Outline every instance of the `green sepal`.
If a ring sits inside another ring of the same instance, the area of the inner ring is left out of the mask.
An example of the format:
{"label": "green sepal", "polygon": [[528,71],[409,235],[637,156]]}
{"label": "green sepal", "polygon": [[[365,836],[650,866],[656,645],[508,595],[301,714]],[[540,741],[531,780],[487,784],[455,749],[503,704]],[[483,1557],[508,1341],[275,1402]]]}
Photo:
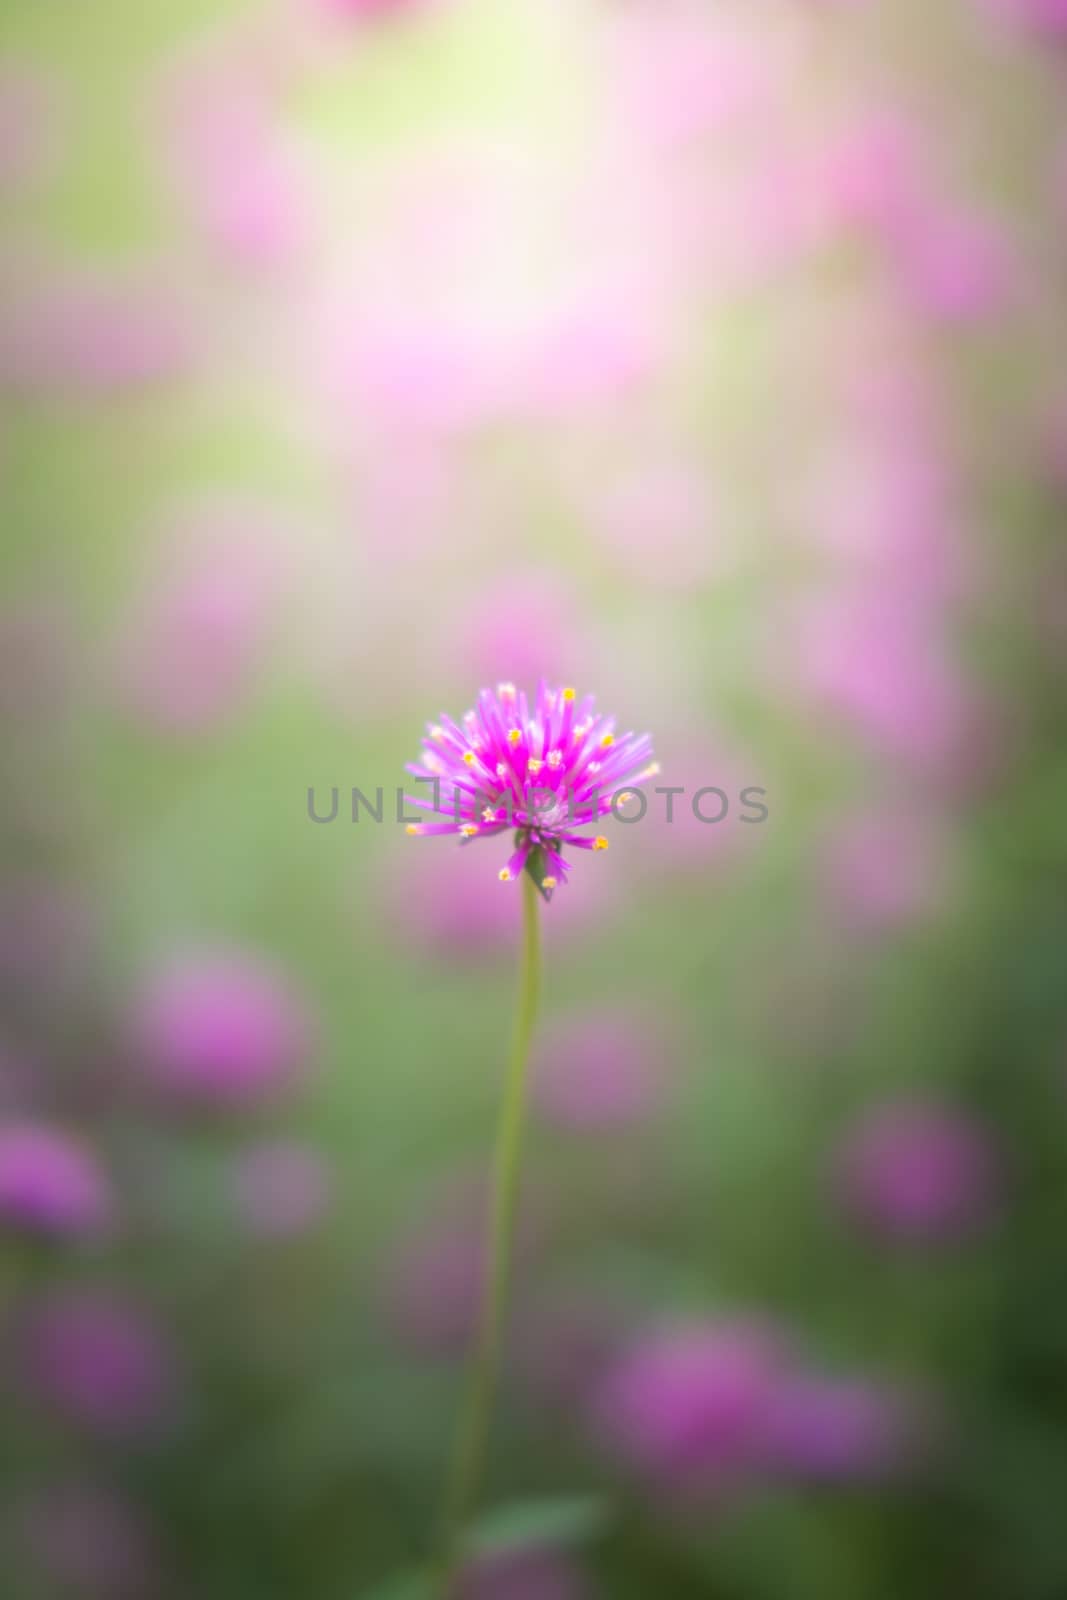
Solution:
{"label": "green sepal", "polygon": [[526,859],[524,871],[529,874],[542,897],[549,904],[555,889],[545,888],[544,883],[545,877],[553,876],[542,846],[534,846],[530,851]]}

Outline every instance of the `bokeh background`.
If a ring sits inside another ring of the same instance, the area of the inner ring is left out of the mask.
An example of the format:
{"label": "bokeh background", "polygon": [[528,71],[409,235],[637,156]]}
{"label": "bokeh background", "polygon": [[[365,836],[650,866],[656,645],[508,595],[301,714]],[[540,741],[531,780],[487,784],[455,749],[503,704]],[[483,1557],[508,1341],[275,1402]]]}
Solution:
{"label": "bokeh background", "polygon": [[[500,680],[570,682],[655,742],[665,783],[725,790],[726,817],[620,827],[546,912],[547,969],[508,1368],[465,1595],[475,1600],[944,1600],[1054,1600],[1067,1594],[1067,1006],[1062,678],[1067,648],[1067,6],[1036,0],[4,0],[0,57],[0,477],[3,493],[0,1163],[3,1590],[15,1600],[351,1600],[414,1596],[433,1533],[478,1286],[486,1163],[511,1012],[519,902],[494,847],[405,838],[389,810],[427,722]],[[350,820],[351,787],[385,790],[386,822]],[[766,790],[767,822],[742,822],[742,787]]]}

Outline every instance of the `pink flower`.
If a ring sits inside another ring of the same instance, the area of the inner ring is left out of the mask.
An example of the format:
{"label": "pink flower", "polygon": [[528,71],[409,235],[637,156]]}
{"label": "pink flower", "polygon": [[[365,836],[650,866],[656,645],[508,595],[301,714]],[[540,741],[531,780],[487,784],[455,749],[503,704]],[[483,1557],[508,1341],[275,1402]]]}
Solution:
{"label": "pink flower", "polygon": [[1022,275],[1018,254],[1003,226],[956,209],[931,208],[923,221],[913,228],[902,244],[900,255],[904,279],[920,308],[937,319],[950,324],[965,325],[986,322],[1003,314],[1019,296]]}
{"label": "pink flower", "polygon": [[1067,33],[1067,0],[980,0],[985,8],[1004,21],[1030,30],[1039,36],[1054,42]]}
{"label": "pink flower", "polygon": [[839,1153],[837,1167],[841,1205],[858,1224],[883,1238],[907,1242],[950,1243],[982,1232],[991,1220],[1000,1198],[1000,1174],[992,1144],[984,1128],[959,1109],[931,1102],[907,1101],[883,1105],[865,1114],[847,1133]]}
{"label": "pink flower", "polygon": [[0,1124],[0,1224],[32,1234],[55,1238],[93,1236],[106,1231],[112,1219],[113,1201],[108,1182],[88,1147],[76,1138],[40,1123],[19,1122]]}
{"label": "pink flower", "polygon": [[759,1327],[714,1323],[692,1323],[655,1331],[636,1342],[609,1370],[594,1400],[597,1430],[622,1461],[661,1488],[689,1495],[713,1493],[742,1482],[759,1463],[770,1407],[775,1396],[781,1356],[775,1341]]}
{"label": "pink flower", "polygon": [[765,1439],[766,1465],[772,1470],[803,1481],[834,1482],[883,1480],[918,1461],[922,1432],[914,1398],[867,1377],[798,1371],[784,1378],[775,1391],[768,1408]]}
{"label": "pink flower", "polygon": [[326,12],[341,18],[349,18],[355,20],[384,20],[397,16],[421,4],[425,4],[427,0],[317,0]]}
{"label": "pink flower", "polygon": [[156,1427],[169,1411],[176,1392],[170,1351],[160,1331],[139,1307],[96,1289],[56,1291],[28,1310],[22,1329],[23,1360],[32,1388],[56,1412],[75,1425],[106,1434],[128,1435]]}
{"label": "pink flower", "polygon": [[578,830],[612,813],[612,795],[656,773],[648,735],[615,734],[615,720],[596,715],[592,695],[578,701],[573,688],[552,689],[542,680],[533,706],[510,682],[480,693],[476,709],[465,714],[461,726],[445,715],[428,729],[422,758],[407,769],[433,790],[408,802],[433,814],[449,817],[450,821],[407,825],[411,835],[454,835],[464,846],[479,839],[517,832],[517,845],[497,876],[507,884],[529,869],[547,900],[571,871],[562,849],[604,850],[609,842],[604,835],[589,836]]}
{"label": "pink flower", "polygon": [[174,959],[154,974],[137,1002],[132,1039],[151,1080],[164,1095],[189,1105],[238,1110],[273,1097],[288,1087],[306,1065],[314,1033],[303,1000],[286,974],[267,961],[242,954],[224,952]]}

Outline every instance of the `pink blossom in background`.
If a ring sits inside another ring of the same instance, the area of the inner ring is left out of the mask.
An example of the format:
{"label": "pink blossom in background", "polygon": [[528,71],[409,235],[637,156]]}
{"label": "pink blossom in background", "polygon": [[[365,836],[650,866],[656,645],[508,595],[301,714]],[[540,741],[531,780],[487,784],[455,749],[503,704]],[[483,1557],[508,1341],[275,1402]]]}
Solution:
{"label": "pink blossom in background", "polygon": [[783,1378],[772,1396],[765,1421],[764,1448],[768,1470],[799,1480],[826,1483],[882,1481],[918,1464],[922,1433],[914,1399],[872,1378],[800,1371]]}
{"label": "pink blossom in background", "polygon": [[760,1327],[713,1322],[684,1324],[645,1334],[609,1368],[593,1397],[593,1420],[598,1436],[619,1461],[662,1490],[679,1493],[684,1499],[739,1487],[758,1465],[770,1408],[776,1393],[781,1357],[777,1342]]}
{"label": "pink blossom in background", "polygon": [[358,21],[384,21],[428,5],[432,0],[311,0],[329,15]]}
{"label": "pink blossom in background", "polygon": [[184,74],[176,74],[168,96],[169,114],[161,135],[164,163],[186,215],[224,255],[243,268],[277,268],[292,259],[306,243],[310,232],[310,203],[304,176],[290,144],[286,142],[277,111],[261,85],[236,65],[207,68],[198,63]]}
{"label": "pink blossom in background", "polygon": [[1054,43],[1067,33],[1067,0],[975,0],[988,12],[999,20],[1033,31],[1038,38],[1045,38]]}
{"label": "pink blossom in background", "polygon": [[21,1121],[0,1123],[0,1226],[36,1236],[59,1239],[98,1236],[108,1231],[113,1220],[114,1205],[110,1184],[90,1148],[81,1139],[45,1124]]}
{"label": "pink blossom in background", "polygon": [[926,198],[930,183],[930,159],[917,132],[915,118],[903,107],[892,106],[875,108],[861,107],[844,127],[826,137],[813,162],[812,183],[829,226],[856,232],[888,244],[907,233]]}
{"label": "pink blossom in background", "polygon": [[71,1424],[96,1432],[121,1436],[153,1430],[170,1416],[177,1393],[172,1354],[160,1327],[136,1304],[99,1289],[55,1290],[29,1306],[20,1326],[21,1361],[30,1387],[39,1400]]}
{"label": "pink blossom in background", "polygon": [[314,1044],[314,1028],[306,1003],[288,974],[267,959],[241,953],[204,951],[172,958],[150,975],[135,1004],[131,1040],[139,1067],[156,1090],[177,1102],[207,1109],[242,1110],[272,1099],[293,1086],[309,1063]]}
{"label": "pink blossom in background", "polygon": [[55,109],[55,86],[43,76],[37,63],[9,57],[0,59],[0,191],[7,193],[25,188],[41,178],[51,164],[56,142]]}
{"label": "pink blossom in background", "polygon": [[652,306],[629,294],[623,286],[612,291],[610,284],[602,280],[586,294],[578,290],[549,315],[544,326],[531,341],[521,378],[521,407],[550,420],[563,421],[570,417],[586,421],[601,409],[627,399],[647,388],[665,364],[667,335]]}
{"label": "pink blossom in background", "polygon": [[999,1163],[990,1136],[982,1126],[962,1110],[930,1101],[913,1100],[885,1104],[864,1113],[845,1134],[835,1162],[840,1206],[857,1225],[876,1236],[905,1243],[951,1243],[984,1233],[999,1208],[1002,1187]]}
{"label": "pink blossom in background", "polygon": [[483,1556],[463,1572],[459,1585],[457,1600],[588,1600],[590,1592],[579,1570],[567,1555],[547,1549],[510,1550]]}
{"label": "pink blossom in background", "polygon": [[558,1127],[581,1131],[607,1131],[642,1123],[661,1104],[670,1063],[663,1031],[653,1028],[649,1018],[615,1006],[562,1019],[543,1028],[533,1050],[533,1098],[543,1118]]}
{"label": "pink blossom in background", "polygon": [[174,384],[186,371],[193,353],[192,328],[178,295],[143,270],[118,266],[109,271],[86,266],[41,274],[38,281],[13,288],[5,297],[0,323],[0,383],[14,390],[50,398],[95,401],[118,399]]}
{"label": "pink blossom in background", "polygon": [[37,1580],[48,1584],[47,1592],[95,1597],[99,1600],[129,1600],[154,1591],[159,1557],[152,1536],[141,1514],[119,1491],[96,1479],[68,1479],[25,1493],[10,1507],[10,1530],[15,1547]]}
{"label": "pink blossom in background", "polygon": [[928,213],[900,244],[899,263],[904,283],[921,312],[949,325],[971,325],[997,320],[1017,305],[1024,289],[1022,262],[1018,249],[1004,225],[943,203]]}
{"label": "pink blossom in background", "polygon": [[287,1238],[304,1233],[319,1223],[331,1204],[331,1172],[322,1156],[313,1148],[288,1139],[257,1144],[240,1152],[232,1161],[232,1179],[234,1202],[238,1217],[251,1235],[269,1239]]}
{"label": "pink blossom in background", "polygon": [[119,645],[122,690],[133,713],[158,730],[190,735],[214,727],[243,708],[256,683],[273,640],[292,548],[298,544],[300,531],[284,525],[277,513],[249,502],[225,498],[191,506],[173,516],[149,557]]}
{"label": "pink blossom in background", "polygon": [[853,927],[884,930],[910,925],[936,914],[944,907],[952,875],[948,856],[949,840],[942,830],[922,812],[884,810],[838,820],[832,826],[825,853],[825,868],[832,895]]}

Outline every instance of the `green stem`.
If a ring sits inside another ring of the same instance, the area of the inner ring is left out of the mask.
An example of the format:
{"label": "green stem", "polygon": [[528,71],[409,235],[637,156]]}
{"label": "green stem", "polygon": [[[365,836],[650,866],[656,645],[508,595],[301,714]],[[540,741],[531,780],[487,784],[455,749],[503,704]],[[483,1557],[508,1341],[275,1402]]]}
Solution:
{"label": "green stem", "polygon": [[436,1589],[442,1600],[448,1600],[463,1554],[464,1531],[479,1495],[487,1452],[491,1414],[499,1370],[508,1299],[520,1173],[522,1140],[525,1119],[528,1058],[538,1004],[541,970],[538,888],[529,873],[523,873],[523,909],[524,935],[520,966],[517,1011],[495,1142],[486,1271],[479,1310],[477,1338],[444,1497],[444,1537]]}

